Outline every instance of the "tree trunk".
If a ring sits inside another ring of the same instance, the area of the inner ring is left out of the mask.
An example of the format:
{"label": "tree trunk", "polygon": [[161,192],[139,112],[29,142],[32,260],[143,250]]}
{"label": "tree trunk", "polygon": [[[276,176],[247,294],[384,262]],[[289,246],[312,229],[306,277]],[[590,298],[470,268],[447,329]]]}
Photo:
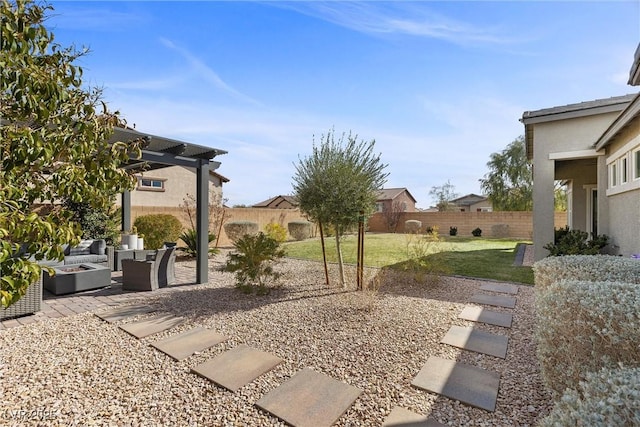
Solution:
{"label": "tree trunk", "polygon": [[341,286],[344,288],[346,287],[345,283],[345,279],[343,262],[343,258],[341,250],[340,239],[340,232],[339,234],[336,228],[336,248],[338,261],[339,273],[339,278]]}

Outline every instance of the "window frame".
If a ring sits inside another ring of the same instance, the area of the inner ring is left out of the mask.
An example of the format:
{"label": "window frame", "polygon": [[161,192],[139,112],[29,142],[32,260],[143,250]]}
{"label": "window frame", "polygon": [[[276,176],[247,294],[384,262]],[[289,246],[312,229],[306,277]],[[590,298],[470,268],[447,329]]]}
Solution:
{"label": "window frame", "polygon": [[[165,183],[167,180],[163,178],[158,178],[139,176],[136,189],[140,191],[165,192],[166,188]],[[149,185],[145,185],[144,182],[147,181],[151,184]],[[160,186],[154,185],[156,182]]]}

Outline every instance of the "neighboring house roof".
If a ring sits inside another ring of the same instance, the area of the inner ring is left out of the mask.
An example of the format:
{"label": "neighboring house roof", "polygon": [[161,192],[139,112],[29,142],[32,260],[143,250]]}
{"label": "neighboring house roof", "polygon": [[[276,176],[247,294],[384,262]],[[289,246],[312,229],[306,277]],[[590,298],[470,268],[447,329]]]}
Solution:
{"label": "neighboring house roof", "polygon": [[407,189],[403,187],[404,188],[392,188],[379,190],[377,201],[393,200],[397,197],[405,191],[415,204],[416,200]]}
{"label": "neighboring house roof", "polygon": [[486,196],[479,195],[471,193],[461,197],[452,200],[449,202],[458,206],[470,206],[477,203],[485,201],[488,199]]}
{"label": "neighboring house roof", "polygon": [[635,52],[634,59],[630,71],[628,83],[629,85],[636,86],[640,85],[640,42]]}
{"label": "neighboring house roof", "polygon": [[603,134],[599,138],[594,145],[595,150],[600,150],[606,146],[624,129],[634,120],[640,117],[640,93],[638,93],[630,104],[620,114]]}
{"label": "neighboring house roof", "polygon": [[222,175],[212,170],[210,170],[210,175],[217,177],[221,182],[226,183],[230,181],[229,179]]}
{"label": "neighboring house roof", "polygon": [[619,112],[625,109],[637,95],[635,93],[625,95],[577,103],[531,111],[525,111],[520,121],[525,125],[526,152],[529,159],[533,159],[533,129],[532,124],[551,121],[581,117],[610,112]]}
{"label": "neighboring house roof", "polygon": [[298,201],[296,197],[291,195],[278,195],[267,200],[260,202],[256,204],[252,205],[252,207],[277,207],[281,204],[285,202],[293,206],[298,206]]}

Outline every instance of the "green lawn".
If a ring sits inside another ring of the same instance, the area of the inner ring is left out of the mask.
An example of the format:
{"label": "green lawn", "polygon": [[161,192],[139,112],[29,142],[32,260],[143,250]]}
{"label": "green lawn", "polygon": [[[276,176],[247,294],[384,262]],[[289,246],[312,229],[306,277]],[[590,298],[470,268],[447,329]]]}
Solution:
{"label": "green lawn", "polygon": [[[452,236],[441,236],[437,242],[419,235],[391,234],[366,234],[365,239],[365,265],[372,267],[388,267],[402,269],[412,265],[409,260],[421,259],[423,264],[437,266],[440,271],[450,274],[515,282],[529,284],[533,284],[533,274],[531,267],[514,266],[516,244],[526,242],[522,240],[481,238]],[[322,255],[320,239],[310,239],[302,242],[286,242],[284,246],[289,257],[322,261]],[[357,238],[354,234],[344,237],[342,241],[343,256],[346,263],[355,263],[357,255]],[[336,262],[335,238],[331,237],[325,240],[328,262]]]}

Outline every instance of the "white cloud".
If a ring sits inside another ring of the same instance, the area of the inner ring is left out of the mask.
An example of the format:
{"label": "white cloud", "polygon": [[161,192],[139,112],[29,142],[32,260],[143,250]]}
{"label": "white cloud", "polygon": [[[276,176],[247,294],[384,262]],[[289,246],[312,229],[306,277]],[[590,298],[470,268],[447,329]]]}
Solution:
{"label": "white cloud", "polygon": [[200,77],[218,89],[233,96],[233,97],[249,104],[260,105],[259,102],[247,95],[242,93],[229,85],[209,66],[204,62],[186,49],[180,47],[171,41],[165,38],[160,38],[161,43],[166,47],[176,52],[186,60],[192,70]]}
{"label": "white cloud", "polygon": [[425,1],[418,4],[408,2],[377,2],[373,1],[363,2],[346,1],[318,2],[307,2],[267,3],[280,7],[291,9],[297,12],[323,20],[356,31],[368,34],[396,34],[439,39],[458,44],[487,44],[506,45],[521,41],[508,33],[497,28],[487,28],[474,25],[433,12]]}

